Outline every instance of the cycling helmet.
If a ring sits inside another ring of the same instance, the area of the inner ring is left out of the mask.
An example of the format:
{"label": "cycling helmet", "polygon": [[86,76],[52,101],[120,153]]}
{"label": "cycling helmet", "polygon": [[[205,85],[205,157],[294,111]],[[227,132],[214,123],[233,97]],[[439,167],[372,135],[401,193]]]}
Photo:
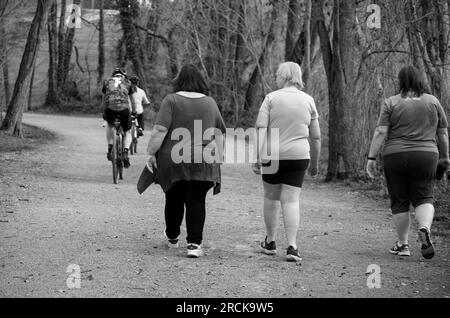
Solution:
{"label": "cycling helmet", "polygon": [[125,77],[127,76],[126,72],[124,71],[120,68],[116,68],[113,73],[112,75],[113,77],[117,75],[121,75]]}
{"label": "cycling helmet", "polygon": [[133,76],[130,78],[130,82],[133,84],[137,85],[139,82],[139,78],[135,76]]}

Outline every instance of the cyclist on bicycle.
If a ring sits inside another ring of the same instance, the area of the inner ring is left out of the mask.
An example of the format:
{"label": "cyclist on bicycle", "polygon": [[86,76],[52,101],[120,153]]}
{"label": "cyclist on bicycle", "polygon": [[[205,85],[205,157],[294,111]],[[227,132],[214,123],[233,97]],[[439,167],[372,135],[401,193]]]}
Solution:
{"label": "cyclist on bicycle", "polygon": [[145,122],[144,113],[144,106],[150,105],[150,103],[144,90],[139,87],[139,78],[135,76],[134,76],[130,78],[130,81],[135,88],[136,88],[136,92],[131,97],[136,105],[136,117],[138,121],[139,128],[138,129],[138,136],[142,137],[143,136],[143,132],[145,129],[145,125],[144,120]]}
{"label": "cyclist on bicycle", "polygon": [[114,129],[114,122],[116,118],[119,118],[123,130],[125,134],[124,141],[124,168],[130,168],[129,154],[129,150],[132,140],[131,133],[130,131],[132,126],[131,121],[131,112],[135,112],[136,108],[133,98],[129,98],[135,93],[135,88],[129,81],[125,72],[119,68],[116,68],[112,74],[112,78],[105,80],[103,87],[103,96],[104,118],[108,124],[106,131],[107,131],[108,152],[107,157],[109,161],[112,161],[112,152],[115,132]]}

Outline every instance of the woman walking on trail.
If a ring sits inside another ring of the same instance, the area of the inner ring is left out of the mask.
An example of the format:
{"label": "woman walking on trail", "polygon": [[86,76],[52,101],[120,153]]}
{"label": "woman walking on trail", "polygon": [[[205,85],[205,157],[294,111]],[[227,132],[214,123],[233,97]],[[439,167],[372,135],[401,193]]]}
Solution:
{"label": "woman walking on trail", "polygon": [[450,167],[448,133],[447,129],[448,123],[445,112],[437,98],[424,92],[426,87],[423,78],[418,69],[409,66],[402,69],[399,74],[400,94],[387,99],[383,106],[368,158],[367,171],[372,179],[377,171],[376,158],[384,142],[384,170],[391,202],[391,209],[398,236],[398,242],[391,248],[390,253],[401,256],[410,256],[408,236],[410,225],[410,204],[415,208],[415,216],[419,226],[418,234],[421,245],[421,252],[424,258],[431,259],[435,253],[430,233],[434,216],[433,195],[436,173],[436,168],[438,164],[446,170]]}
{"label": "woman walking on trail", "polygon": [[[300,220],[300,196],[306,172],[309,166],[312,177],[318,174],[321,143],[321,137],[318,112],[313,98],[302,91],[303,85],[301,68],[298,64],[291,62],[280,64],[277,74],[277,84],[280,89],[266,96],[259,113],[256,125],[259,136],[261,129],[267,129],[267,133],[262,147],[258,146],[258,162],[252,166],[256,174],[263,173],[264,195],[264,216],[267,233],[266,239],[261,244],[263,252],[269,255],[277,254],[276,245],[277,230],[281,209],[283,213],[285,231],[288,244],[287,255],[287,261],[301,261],[297,245],[297,236]],[[278,158],[271,158],[262,153],[261,148],[268,148],[269,143],[279,145]],[[277,129],[279,136],[279,140],[271,140],[272,133]]]}
{"label": "woman walking on trail", "polygon": [[[166,229],[164,233],[170,248],[179,248],[180,227],[184,217],[184,211],[186,207],[187,247],[187,256],[193,258],[197,258],[203,255],[202,245],[204,224],[206,216],[205,205],[206,193],[215,186],[215,195],[220,191],[221,175],[219,160],[211,160],[204,157],[204,152],[214,146],[215,142],[219,143],[221,135],[226,132],[226,127],[215,100],[208,96],[209,92],[208,86],[199,71],[193,65],[186,65],[181,70],[174,82],[174,93],[167,96],[163,101],[154,126],[148,148],[149,158],[149,163],[157,169],[157,179],[165,194],[165,213]],[[215,130],[210,140],[205,140],[205,131]]]}

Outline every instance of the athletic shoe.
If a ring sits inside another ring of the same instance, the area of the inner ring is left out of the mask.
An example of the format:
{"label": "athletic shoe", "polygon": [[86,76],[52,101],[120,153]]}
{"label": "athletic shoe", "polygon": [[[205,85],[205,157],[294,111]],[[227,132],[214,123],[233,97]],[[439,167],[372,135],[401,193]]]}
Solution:
{"label": "athletic shoe", "polygon": [[294,249],[292,246],[289,246],[288,250],[287,248],[287,260],[290,261],[294,262],[298,262],[302,261],[302,259],[299,254],[298,249]]}
{"label": "athletic shoe", "polygon": [[198,258],[204,255],[201,245],[195,244],[188,244],[187,249],[187,256],[190,258]]}
{"label": "athletic shoe", "polygon": [[268,243],[267,242],[267,236],[264,241],[265,242],[261,242],[261,246],[263,253],[265,253],[267,255],[275,255],[277,252],[276,248],[276,244],[275,241]]}
{"label": "athletic shoe", "polygon": [[126,169],[130,168],[131,164],[130,163],[129,156],[128,152],[124,152],[123,156],[124,158],[123,157],[124,168]]}
{"label": "athletic shoe", "polygon": [[411,254],[410,255],[409,245],[407,244],[399,245],[398,241],[390,250],[389,252],[392,254],[400,256],[410,256]]}
{"label": "athletic shoe", "polygon": [[435,254],[434,247],[431,241],[430,236],[430,232],[429,230],[425,228],[421,228],[418,233],[420,244],[421,242],[421,250],[422,256],[426,259],[431,259],[433,258]]}
{"label": "athletic shoe", "polygon": [[168,240],[167,242],[167,246],[170,248],[176,249],[179,248],[179,241],[178,237],[177,239],[169,239],[166,233],[166,231],[164,231],[164,237]]}

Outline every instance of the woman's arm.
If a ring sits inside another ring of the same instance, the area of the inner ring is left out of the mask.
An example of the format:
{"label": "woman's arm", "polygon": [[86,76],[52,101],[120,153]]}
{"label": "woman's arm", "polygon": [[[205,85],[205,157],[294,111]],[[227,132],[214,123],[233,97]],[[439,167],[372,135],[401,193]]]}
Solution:
{"label": "woman's arm", "polygon": [[[255,128],[255,140],[256,146],[254,150],[256,153],[256,162],[252,166],[253,171],[257,174],[261,174],[261,165],[262,167],[261,158],[261,154],[263,149],[264,143],[264,139],[267,138],[267,131],[269,123],[269,114],[265,111],[260,111],[256,123]],[[262,108],[264,109],[264,104]]]}
{"label": "woman's arm", "polygon": [[439,128],[437,132],[437,143],[439,148],[439,152],[440,164],[442,164],[447,170],[450,166],[449,151],[449,137],[447,128]]}
{"label": "woman's arm", "polygon": [[256,128],[257,154],[257,161],[259,162],[261,158],[262,146],[263,148],[264,143],[264,139],[267,135],[267,131],[266,130],[264,134],[261,134],[260,130],[264,130],[263,131],[268,129],[269,122],[269,118],[268,114],[264,112],[260,112],[258,116],[256,124]]}
{"label": "woman's arm", "polygon": [[157,168],[156,160],[155,155],[160,149],[165,138],[169,130],[165,127],[160,125],[155,125],[151,133],[151,135],[147,151],[150,157],[149,159],[149,163],[153,165],[153,166]]}
{"label": "woman's arm", "polygon": [[[376,130],[372,141],[369,153],[369,158],[375,158],[376,158],[382,147],[384,143],[389,131],[389,127],[387,126],[379,126]],[[367,165],[367,171],[368,175],[372,178],[374,178],[376,170],[376,160],[371,160],[369,159]]]}
{"label": "woman's arm", "polygon": [[312,119],[309,129],[311,152],[311,159],[310,174],[315,177],[318,173],[319,169],[319,164],[321,148],[321,132],[320,128],[319,121],[318,119],[314,119],[313,121]]}
{"label": "woman's arm", "polygon": [[376,158],[382,147],[387,136],[389,131],[389,127],[387,126],[378,126],[376,130],[374,135],[369,153],[369,157],[372,158]]}

